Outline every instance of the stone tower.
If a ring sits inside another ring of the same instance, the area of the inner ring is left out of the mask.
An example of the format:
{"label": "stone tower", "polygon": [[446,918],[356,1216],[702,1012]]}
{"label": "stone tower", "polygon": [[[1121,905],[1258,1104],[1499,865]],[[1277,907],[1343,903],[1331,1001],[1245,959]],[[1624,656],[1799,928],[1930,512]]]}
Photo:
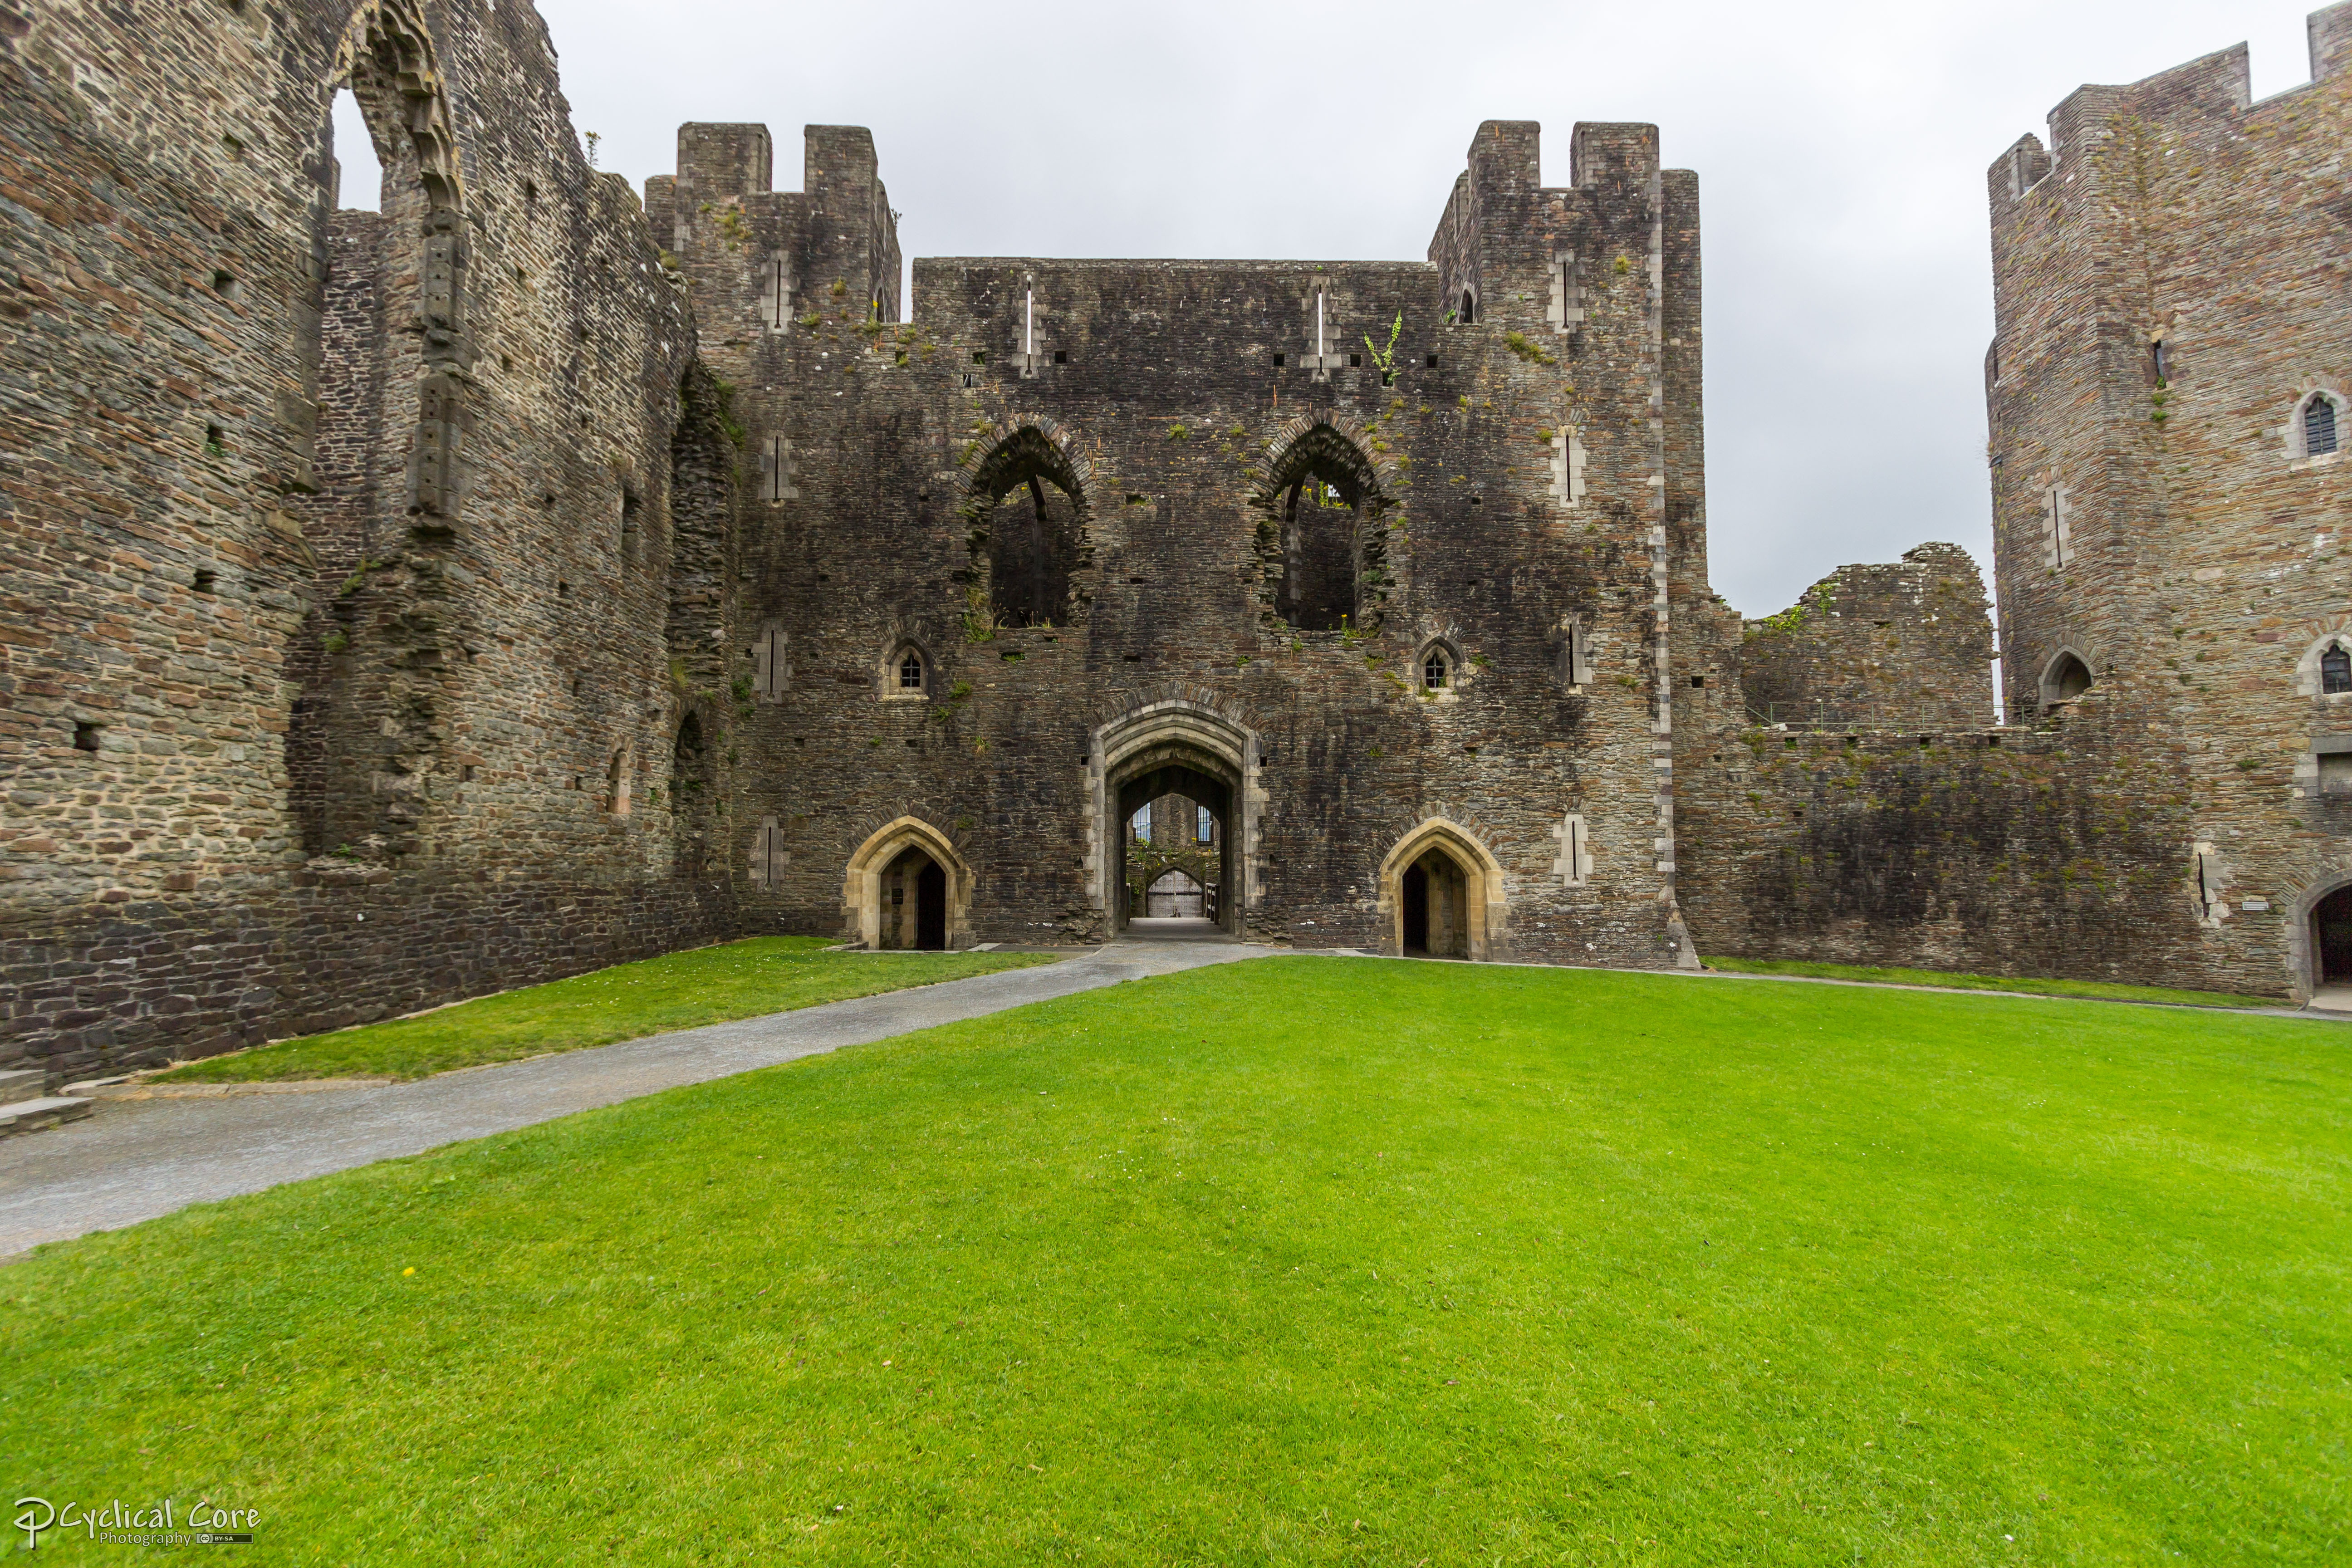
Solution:
{"label": "stone tower", "polygon": [[2037,718],[2071,735],[2081,770],[2115,768],[2150,809],[2177,808],[2170,916],[2140,934],[2177,973],[2225,988],[2267,990],[2312,983],[2312,910],[2352,872],[2352,778],[2333,759],[2352,759],[2352,672],[2331,675],[2331,650],[2352,647],[2352,476],[2341,454],[2352,436],[2352,304],[2346,271],[2352,213],[2343,194],[2352,68],[2352,5],[2310,16],[2311,82],[2253,103],[2242,45],[2123,87],[2082,87],[2051,114],[2049,142],[2023,136],[1989,171],[1997,332],[1985,363],[2006,702],[2013,720]]}

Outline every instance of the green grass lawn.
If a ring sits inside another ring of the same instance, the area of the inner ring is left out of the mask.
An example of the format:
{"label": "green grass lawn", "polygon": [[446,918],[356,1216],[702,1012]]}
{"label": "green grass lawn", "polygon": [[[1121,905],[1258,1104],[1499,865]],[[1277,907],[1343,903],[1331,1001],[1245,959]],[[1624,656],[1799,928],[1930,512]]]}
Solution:
{"label": "green grass lawn", "polygon": [[2327,1024],[2018,999],[1303,956],[1194,970],[697,1087],[51,1247],[0,1271],[0,1453],[16,1496],[212,1500],[262,1510],[261,1545],[289,1561],[955,1563],[2325,1563],[2352,1557],[2352,1033]]}
{"label": "green grass lawn", "polygon": [[1732,973],[1812,977],[2011,993],[2221,1007],[2283,1007],[2294,1005],[2287,998],[2059,979],[1994,976],[1913,969],[1855,966],[1799,961],[1707,957],[1703,961],[1708,968]]}
{"label": "green grass lawn", "polygon": [[830,939],[787,936],[751,939],[687,951],[466,1002],[410,1017],[285,1041],[179,1067],[155,1077],[161,1082],[278,1081],[342,1077],[419,1078],[441,1071],[593,1046],[1055,961],[1051,955],[994,952],[834,952]]}

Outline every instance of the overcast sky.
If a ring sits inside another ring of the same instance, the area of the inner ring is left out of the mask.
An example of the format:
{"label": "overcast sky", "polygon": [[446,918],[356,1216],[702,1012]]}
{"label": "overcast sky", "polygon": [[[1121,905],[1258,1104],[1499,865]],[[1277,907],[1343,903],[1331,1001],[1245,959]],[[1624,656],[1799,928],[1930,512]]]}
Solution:
{"label": "overcast sky", "polygon": [[1545,125],[1545,182],[1565,183],[1569,131],[1578,119],[1657,122],[1668,164],[1699,173],[1704,233],[1711,567],[1716,587],[1745,615],[1770,614],[1841,563],[1892,559],[1922,540],[1956,541],[1990,566],[1980,361],[1991,328],[1984,169],[2081,82],[2125,82],[2246,40],[2258,97],[2306,79],[2305,5],[2263,0],[2070,0],[1802,4],[782,4],[775,0],[537,0],[551,25],[577,126],[602,134],[601,166],[642,180],[672,168],[681,121],[763,121],[776,132],[779,186],[798,188],[800,125],[855,122],[873,129],[907,254],[1420,259],[1478,121],[1510,117]]}

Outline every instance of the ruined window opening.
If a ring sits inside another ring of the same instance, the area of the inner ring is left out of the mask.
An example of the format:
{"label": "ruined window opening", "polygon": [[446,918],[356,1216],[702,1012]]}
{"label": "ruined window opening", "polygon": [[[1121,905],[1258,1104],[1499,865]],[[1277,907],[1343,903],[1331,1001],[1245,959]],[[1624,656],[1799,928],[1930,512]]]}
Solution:
{"label": "ruined window opening", "polygon": [[1057,364],[1066,364],[1068,361],[1068,354],[1066,351],[1056,350],[1054,354],[1054,362]]}
{"label": "ruined window opening", "polygon": [[1427,368],[1436,368],[1438,364],[1438,355],[1434,353],[1425,355],[1425,364]]}
{"label": "ruined window opening", "polygon": [[2045,706],[2053,706],[2073,700],[2089,689],[2094,683],[2093,673],[2083,660],[2070,651],[2060,653],[2051,665],[2043,679],[2043,701]]}
{"label": "ruined window opening", "polygon": [[2160,388],[2168,383],[2168,357],[2165,342],[2160,338],[2150,342],[2150,365],[2156,384]]}
{"label": "ruined window opening", "polygon": [[206,457],[218,458],[226,457],[225,435],[221,426],[215,425],[206,425],[203,451]]}
{"label": "ruined window opening", "polygon": [[1139,842],[1149,843],[1151,837],[1151,816],[1150,807],[1148,804],[1136,811],[1130,824],[1133,837]]}
{"label": "ruined window opening", "polygon": [[341,210],[381,212],[383,172],[362,110],[348,84],[336,89],[331,111],[331,148],[335,161],[334,205]]}
{"label": "ruined window opening", "polygon": [[703,730],[698,715],[688,711],[680,723],[672,748],[670,786],[673,826],[678,847],[675,868],[681,875],[693,876],[700,873],[708,843],[712,795]]}
{"label": "ruined window opening", "polygon": [[2352,692],[2352,655],[2340,643],[2328,648],[2320,659],[2322,694],[2338,694]]}
{"label": "ruined window opening", "polygon": [[1370,462],[1351,441],[1328,424],[1318,424],[1301,435],[1273,466],[1272,494],[1279,516],[1282,573],[1276,598],[1276,615],[1291,626],[1303,630],[1334,631],[1364,623],[1363,584],[1376,581],[1381,553],[1377,514],[1381,505]]}
{"label": "ruined window opening", "polygon": [[1696,689],[1706,688],[1706,679],[1704,675],[1693,675],[1690,679],[1690,687]]}
{"label": "ruined window opening", "polygon": [[212,279],[212,288],[218,296],[228,300],[236,300],[241,295],[241,283],[233,274],[226,270],[215,270]]}
{"label": "ruined window opening", "polygon": [[1280,353],[1274,354],[1273,363],[1277,368],[1286,366],[1286,355]]}
{"label": "ruined window opening", "polygon": [[985,547],[991,613],[997,626],[1013,629],[1069,625],[1079,602],[1076,575],[1087,563],[1085,498],[1069,457],[1034,426],[1024,426],[997,446],[979,468],[974,481],[976,509],[971,541],[975,555]]}
{"label": "ruined window opening", "polygon": [[625,747],[614,752],[608,766],[605,807],[612,816],[625,817],[630,814],[631,800],[630,750]]}
{"label": "ruined window opening", "polygon": [[622,491],[620,515],[622,542],[625,548],[635,542],[641,524],[643,503],[635,488],[625,484]]}
{"label": "ruined window opening", "polygon": [[1463,324],[1473,324],[1475,318],[1475,304],[1474,296],[1470,291],[1465,289],[1462,296],[1458,320]]}
{"label": "ruined window opening", "polygon": [[100,737],[103,726],[92,721],[75,721],[73,724],[73,749],[87,752],[97,752],[100,748]]}
{"label": "ruined window opening", "polygon": [[1209,806],[1197,806],[1195,842],[1199,844],[1210,844],[1213,837],[1213,816]]}
{"label": "ruined window opening", "polygon": [[193,574],[192,591],[202,595],[215,594],[217,579],[217,572],[211,568],[199,568]]}
{"label": "ruined window opening", "polygon": [[2337,416],[2334,399],[2325,392],[2312,395],[2305,405],[2303,419],[2304,453],[2307,458],[2334,454],[2338,448]]}

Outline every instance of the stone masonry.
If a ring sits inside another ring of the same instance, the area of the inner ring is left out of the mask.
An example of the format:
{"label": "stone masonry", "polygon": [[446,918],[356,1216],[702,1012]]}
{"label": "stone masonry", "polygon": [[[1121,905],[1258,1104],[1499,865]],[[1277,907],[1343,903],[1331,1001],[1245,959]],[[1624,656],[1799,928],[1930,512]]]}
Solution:
{"label": "stone masonry", "polygon": [[[1967,557],[1945,545],[1828,578],[1791,614],[1746,627],[1707,585],[1696,178],[1663,166],[1654,126],[1584,123],[1556,142],[1549,184],[1532,122],[1480,125],[1422,262],[919,258],[910,300],[874,141],[857,127],[806,127],[797,189],[778,190],[766,127],[691,123],[642,198],[581,155],[543,21],[522,0],[0,0],[0,1059],[100,1071],[370,1018],[692,943],[773,930],[950,944],[1107,941],[1129,914],[1133,814],[1169,797],[1210,808],[1216,918],[1261,941],[1400,952],[1409,927],[1465,957],[1688,966],[1701,946],[2294,990],[2308,982],[2301,911],[2352,873],[2321,760],[2352,745],[2317,662],[2340,629],[2341,468],[2298,445],[2311,398],[2343,391],[2342,7],[2314,17],[2314,85],[2249,106],[2238,53],[2122,89],[2084,89],[1994,171],[2000,342],[1989,367],[2009,729],[1989,724],[1984,608]],[[347,87],[363,109],[385,177],[379,214],[341,208],[329,104]]]}
{"label": "stone masonry", "polygon": [[[2342,189],[2352,71],[2352,5],[2311,14],[2311,82],[2254,103],[2242,45],[2125,87],[2082,87],[2052,113],[2049,142],[2023,136],[1989,171],[1998,335],[1985,360],[2007,731],[1979,732],[1961,715],[1906,714],[1901,735],[1853,712],[1850,735],[1720,730],[1712,746],[1722,768],[1691,801],[1685,897],[1695,926],[1718,952],[1909,962],[2303,996],[2320,980],[2313,952],[2314,907],[2352,879],[2352,769],[2328,759],[2352,757],[2352,680],[2331,693],[2322,660],[2352,642],[2352,490],[2336,441],[2352,437],[2352,205]],[[1749,706],[1837,712],[1868,689],[1860,648],[1822,663],[1785,631],[1748,638]],[[1920,689],[1962,662],[1920,647],[1926,621],[1894,614],[1885,631],[1930,660],[1899,678]],[[1797,620],[1814,626],[1818,588]]]}

